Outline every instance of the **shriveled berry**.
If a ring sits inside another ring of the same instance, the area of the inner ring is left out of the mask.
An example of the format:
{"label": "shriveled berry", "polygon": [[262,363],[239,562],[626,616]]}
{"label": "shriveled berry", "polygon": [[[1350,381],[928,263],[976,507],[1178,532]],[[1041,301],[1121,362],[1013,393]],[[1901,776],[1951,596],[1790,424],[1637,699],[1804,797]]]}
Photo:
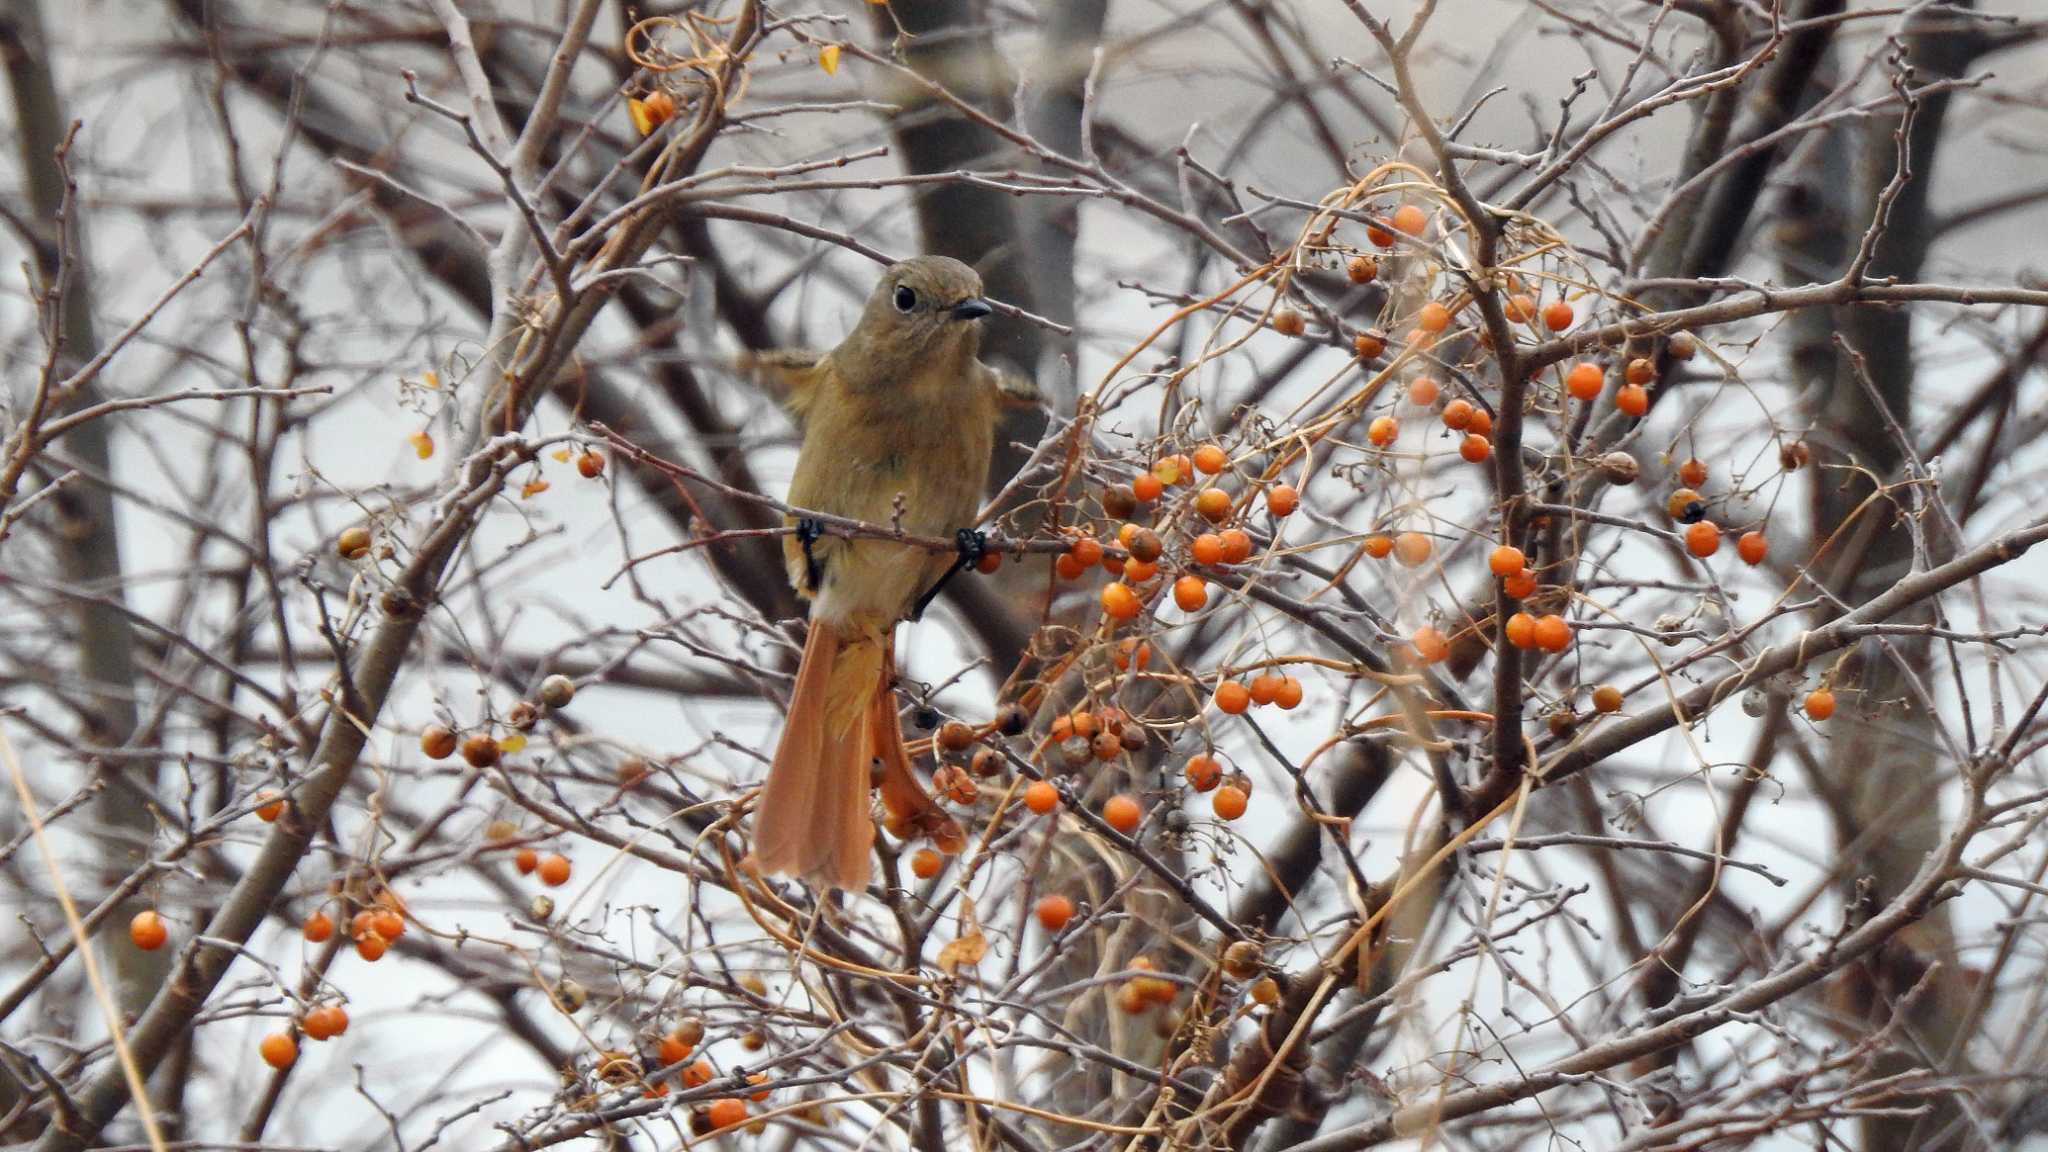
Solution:
{"label": "shriveled berry", "polygon": [[464,739],[461,745],[461,754],[467,763],[476,768],[488,768],[498,763],[500,756],[500,749],[497,741],[485,733],[475,733]]}

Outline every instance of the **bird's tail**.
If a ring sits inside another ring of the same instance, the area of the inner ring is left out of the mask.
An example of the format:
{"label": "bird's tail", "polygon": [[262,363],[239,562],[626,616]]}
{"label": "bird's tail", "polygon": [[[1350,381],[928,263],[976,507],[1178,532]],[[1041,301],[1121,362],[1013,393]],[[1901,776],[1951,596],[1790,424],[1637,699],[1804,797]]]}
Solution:
{"label": "bird's tail", "polygon": [[756,807],[753,858],[763,873],[796,875],[816,883],[853,891],[866,888],[874,830],[869,810],[869,704],[879,688],[883,652],[876,638],[859,633],[842,637],[842,624],[814,618],[811,622],[781,739]]}
{"label": "bird's tail", "polygon": [[928,835],[942,851],[957,852],[965,843],[961,828],[925,791],[912,769],[897,718],[893,688],[893,652],[888,628],[812,619],[784,730],[756,807],[753,856],[765,873],[796,875],[816,883],[857,891],[867,886],[874,829],[870,812],[871,762],[878,764],[880,788],[891,830],[900,836]]}
{"label": "bird's tail", "polygon": [[874,696],[868,725],[873,745],[873,755],[880,765],[879,787],[891,834],[905,840],[920,835],[929,837],[940,851],[953,855],[964,847],[965,837],[960,825],[931,798],[914,774],[902,737],[895,705],[893,643],[885,648],[881,682]]}

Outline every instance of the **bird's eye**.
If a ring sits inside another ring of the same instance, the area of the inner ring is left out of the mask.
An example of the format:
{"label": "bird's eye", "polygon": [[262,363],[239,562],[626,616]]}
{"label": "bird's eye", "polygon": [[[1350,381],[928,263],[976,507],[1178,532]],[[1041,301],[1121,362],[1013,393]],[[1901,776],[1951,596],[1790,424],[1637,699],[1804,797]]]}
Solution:
{"label": "bird's eye", "polygon": [[899,312],[908,313],[914,310],[917,305],[918,300],[916,292],[910,287],[906,285],[899,285],[895,290],[893,298],[894,305]]}

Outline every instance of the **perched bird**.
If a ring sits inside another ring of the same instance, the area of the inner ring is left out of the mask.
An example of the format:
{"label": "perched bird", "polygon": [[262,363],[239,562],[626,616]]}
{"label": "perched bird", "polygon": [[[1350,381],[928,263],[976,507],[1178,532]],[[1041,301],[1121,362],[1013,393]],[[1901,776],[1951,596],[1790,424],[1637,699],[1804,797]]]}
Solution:
{"label": "perched bird", "polygon": [[826,535],[815,522],[791,519],[798,531],[784,541],[789,579],[810,605],[809,630],[782,735],[756,808],[753,857],[760,869],[854,891],[867,885],[874,831],[870,810],[871,763],[879,763],[879,784],[892,831],[930,836],[943,850],[956,850],[965,841],[957,823],[934,804],[912,771],[898,722],[894,690],[893,633],[898,622],[917,613],[943,581],[975,558],[980,537],[971,531],[985,485],[1006,382],[978,359],[981,318],[990,314],[977,273],[950,257],[918,257],[890,266],[872,293],[858,323],[837,347],[821,356],[782,355],[758,366],[777,375],[805,432],[787,502],[795,507],[959,541],[958,557],[871,537]]}

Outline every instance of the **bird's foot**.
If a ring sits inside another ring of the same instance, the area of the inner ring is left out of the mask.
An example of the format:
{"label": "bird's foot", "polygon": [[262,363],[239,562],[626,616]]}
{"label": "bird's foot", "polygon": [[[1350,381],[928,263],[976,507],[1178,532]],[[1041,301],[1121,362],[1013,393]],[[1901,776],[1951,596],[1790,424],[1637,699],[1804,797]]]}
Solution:
{"label": "bird's foot", "polygon": [[959,572],[978,563],[987,552],[987,535],[975,529],[960,529],[955,536],[957,555],[954,563],[917,601],[909,617],[914,622],[919,620],[927,607]]}

